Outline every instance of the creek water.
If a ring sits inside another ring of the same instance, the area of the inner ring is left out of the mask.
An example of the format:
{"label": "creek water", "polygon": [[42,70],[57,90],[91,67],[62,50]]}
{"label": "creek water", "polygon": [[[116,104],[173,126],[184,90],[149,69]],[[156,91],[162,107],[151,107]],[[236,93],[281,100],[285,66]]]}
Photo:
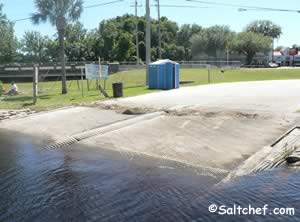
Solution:
{"label": "creek water", "polygon": [[[78,145],[61,149],[49,150],[36,143],[34,139],[27,136],[6,131],[0,131],[0,221],[31,221],[150,221],[282,221],[300,221],[300,170],[283,168],[241,178],[233,182],[215,186],[221,178],[203,174],[194,169],[184,168],[157,160],[152,160],[140,157],[136,158],[120,153],[115,153],[99,148],[85,147]],[[246,208],[249,204],[255,207],[262,207],[266,204],[271,208],[291,207],[295,209],[295,215],[269,215],[265,216],[259,215],[231,215],[223,216],[215,213],[209,213],[208,208],[211,204],[224,205],[230,207],[236,204]]]}

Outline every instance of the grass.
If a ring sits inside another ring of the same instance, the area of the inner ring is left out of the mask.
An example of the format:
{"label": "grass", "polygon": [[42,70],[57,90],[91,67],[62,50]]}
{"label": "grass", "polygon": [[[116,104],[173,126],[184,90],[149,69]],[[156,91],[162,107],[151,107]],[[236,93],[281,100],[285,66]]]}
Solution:
{"label": "grass", "polygon": [[[20,95],[12,97],[0,97],[0,109],[13,109],[30,108],[36,110],[47,110],[72,105],[106,99],[96,88],[96,81],[89,81],[90,89],[88,92],[87,87],[87,83],[85,80],[83,86],[84,95],[82,98],[82,91],[78,87],[77,82],[81,89],[81,81],[71,80],[73,81],[68,81],[68,95],[61,95],[61,83],[58,81],[43,82],[39,83],[39,95],[37,105],[32,105],[32,83],[17,83],[20,91]],[[271,80],[300,79],[300,69],[254,69],[226,70],[224,74],[218,69],[213,69],[211,72],[211,83],[217,83],[248,81]],[[106,83],[107,91],[110,96],[112,95],[112,83],[121,81],[124,85],[124,96],[128,97],[138,95],[154,92],[159,90],[150,90],[145,87],[145,70],[132,70],[127,72],[122,72],[112,75]],[[191,86],[208,84],[208,73],[206,69],[198,69],[181,69],[181,81],[192,81],[192,83],[181,85],[184,86]],[[10,84],[4,84],[3,88],[7,90],[10,88]],[[104,85],[103,80],[100,84]]]}

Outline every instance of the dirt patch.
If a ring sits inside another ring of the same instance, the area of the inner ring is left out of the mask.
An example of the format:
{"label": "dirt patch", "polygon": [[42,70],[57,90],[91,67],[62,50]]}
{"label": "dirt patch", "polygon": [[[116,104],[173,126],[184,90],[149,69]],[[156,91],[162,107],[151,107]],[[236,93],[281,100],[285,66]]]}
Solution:
{"label": "dirt patch", "polygon": [[197,108],[198,109],[189,108],[185,108],[187,109],[171,110],[165,110],[165,111],[168,115],[175,116],[200,116],[206,118],[211,118],[228,117],[238,119],[252,119],[254,120],[260,118],[266,119],[270,117],[267,115],[255,113],[246,112],[238,111],[229,111],[227,110],[213,111],[205,109],[201,109]]}
{"label": "dirt patch", "polygon": [[101,109],[106,110],[111,110],[116,112],[117,113],[127,115],[141,115],[156,112],[162,110],[150,109],[152,108],[138,107],[128,107],[114,104],[110,105],[105,104],[96,102],[94,103],[81,105],[83,106],[92,107]]}
{"label": "dirt patch", "polygon": [[20,110],[0,110],[0,121],[4,120],[20,118],[24,118],[30,115],[35,113],[36,112],[29,109],[22,109]]}
{"label": "dirt patch", "polygon": [[119,114],[130,115],[142,115],[155,112],[165,112],[165,116],[175,116],[179,117],[190,116],[197,116],[207,118],[214,118],[225,117],[237,119],[253,119],[251,120],[260,119],[267,119],[271,118],[270,115],[265,114],[261,113],[251,112],[239,111],[211,108],[193,107],[193,106],[173,108],[157,109],[145,107],[133,107],[125,106],[114,104],[104,104],[100,102],[89,104],[84,106],[95,107],[101,109],[108,110],[112,110]]}

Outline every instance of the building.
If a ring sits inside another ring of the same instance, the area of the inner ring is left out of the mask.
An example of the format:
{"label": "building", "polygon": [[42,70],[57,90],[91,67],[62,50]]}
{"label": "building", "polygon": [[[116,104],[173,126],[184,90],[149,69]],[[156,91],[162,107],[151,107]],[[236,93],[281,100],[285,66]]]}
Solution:
{"label": "building", "polygon": [[273,54],[273,63],[275,63],[279,65],[280,66],[295,66],[300,65],[300,54],[297,48],[292,48],[286,47],[279,51],[274,51]]}

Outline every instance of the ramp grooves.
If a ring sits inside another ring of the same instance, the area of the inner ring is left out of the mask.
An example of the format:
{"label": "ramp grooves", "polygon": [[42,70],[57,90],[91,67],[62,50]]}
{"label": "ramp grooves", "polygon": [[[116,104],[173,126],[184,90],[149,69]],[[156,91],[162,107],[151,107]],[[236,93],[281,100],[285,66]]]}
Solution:
{"label": "ramp grooves", "polygon": [[163,114],[165,112],[156,112],[154,113],[146,114],[142,116],[140,116],[126,120],[115,123],[105,126],[94,129],[84,132],[80,133],[60,139],[50,144],[45,147],[47,149],[56,149],[68,146],[74,144],[78,142],[92,137],[110,132],[133,125],[138,123],[156,118]]}

